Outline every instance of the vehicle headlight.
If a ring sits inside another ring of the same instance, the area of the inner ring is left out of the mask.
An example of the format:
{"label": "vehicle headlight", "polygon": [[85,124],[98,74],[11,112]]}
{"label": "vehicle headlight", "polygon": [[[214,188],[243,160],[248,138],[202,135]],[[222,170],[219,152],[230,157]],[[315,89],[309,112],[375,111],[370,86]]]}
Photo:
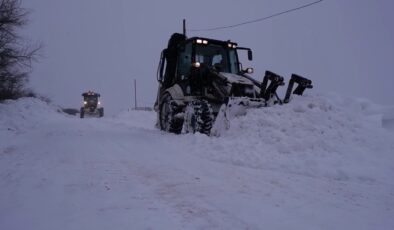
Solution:
{"label": "vehicle headlight", "polygon": [[195,62],[192,64],[194,68],[195,66],[196,68],[200,67],[201,63],[200,65],[200,62]]}
{"label": "vehicle headlight", "polygon": [[235,48],[233,49],[237,48],[237,45],[232,43],[228,43],[228,48]]}
{"label": "vehicle headlight", "polygon": [[82,102],[84,103],[85,106],[87,103],[87,101]]}

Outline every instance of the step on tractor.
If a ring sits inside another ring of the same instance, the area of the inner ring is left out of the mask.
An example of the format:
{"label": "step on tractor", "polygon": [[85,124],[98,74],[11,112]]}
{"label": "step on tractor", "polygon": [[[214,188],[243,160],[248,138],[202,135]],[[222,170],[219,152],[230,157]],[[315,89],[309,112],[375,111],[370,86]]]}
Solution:
{"label": "step on tractor", "polygon": [[247,108],[253,108],[266,107],[275,104],[287,104],[291,99],[293,94],[302,95],[305,89],[312,88],[312,81],[304,77],[295,74],[291,76],[284,99],[279,98],[276,92],[279,86],[285,85],[283,77],[271,71],[266,71],[262,82],[253,79],[249,74],[253,73],[253,68],[244,68],[239,59],[238,52],[242,51],[247,53],[248,60],[252,60],[253,54],[250,48],[240,47],[233,41],[223,41],[200,37],[187,38],[184,34],[174,33],[168,41],[168,46],[161,53],[157,74],[157,79],[159,83],[157,97],[154,108],[157,113],[157,121],[156,126],[162,130],[176,134],[197,132],[209,135],[219,136],[222,131],[229,128],[231,118],[245,114]]}
{"label": "step on tractor", "polygon": [[100,94],[92,91],[89,91],[82,93],[83,101],[83,105],[80,109],[80,118],[84,118],[87,115],[97,117],[103,117],[104,115],[104,109],[101,105],[101,103],[99,99],[100,98]]}

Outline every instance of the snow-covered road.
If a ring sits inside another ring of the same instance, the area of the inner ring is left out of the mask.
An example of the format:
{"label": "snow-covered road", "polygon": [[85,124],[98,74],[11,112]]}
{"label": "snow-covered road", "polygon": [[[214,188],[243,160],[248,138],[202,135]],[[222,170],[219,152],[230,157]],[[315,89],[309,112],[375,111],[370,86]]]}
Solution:
{"label": "snow-covered road", "polygon": [[334,95],[297,97],[290,105],[250,110],[247,115],[233,120],[231,128],[220,137],[208,137],[200,134],[174,135],[162,132],[154,128],[155,112],[135,111],[125,112],[114,117],[81,119],[57,112],[55,107],[33,99],[26,99],[0,104],[0,229],[14,230],[25,229],[49,230],[90,229],[310,229],[392,229],[394,224],[394,132],[382,123],[382,118],[392,119],[384,114],[385,109],[361,100],[343,99]]}

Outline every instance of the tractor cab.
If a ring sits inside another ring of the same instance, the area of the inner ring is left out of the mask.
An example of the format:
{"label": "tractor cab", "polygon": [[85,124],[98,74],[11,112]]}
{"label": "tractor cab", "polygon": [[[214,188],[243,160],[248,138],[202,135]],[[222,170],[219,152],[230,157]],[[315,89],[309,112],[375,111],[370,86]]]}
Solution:
{"label": "tractor cab", "polygon": [[252,68],[243,69],[238,57],[238,50],[247,50],[248,54],[248,59],[252,61],[252,51],[248,48],[238,47],[237,43],[229,41],[223,41],[198,37],[191,38],[179,41],[175,37],[171,42],[176,44],[169,44],[169,47],[163,51],[162,56],[165,56],[167,62],[163,61],[159,67],[159,71],[158,80],[162,82],[165,86],[169,86],[181,80],[193,78],[201,75],[201,72],[207,73],[207,68],[217,72],[230,73],[235,75],[254,72]]}

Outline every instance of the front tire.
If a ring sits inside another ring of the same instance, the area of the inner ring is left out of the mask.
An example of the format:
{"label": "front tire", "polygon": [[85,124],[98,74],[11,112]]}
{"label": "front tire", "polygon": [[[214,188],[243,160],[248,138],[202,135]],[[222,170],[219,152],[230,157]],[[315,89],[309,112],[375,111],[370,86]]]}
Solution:
{"label": "front tire", "polygon": [[210,104],[205,100],[194,100],[187,105],[185,115],[185,132],[190,133],[192,133],[199,132],[203,134],[210,135],[210,132],[212,128],[214,117],[212,108]]}
{"label": "front tire", "polygon": [[159,121],[160,129],[169,132],[177,134],[180,134],[182,130],[183,124],[183,116],[177,116],[181,111],[180,107],[174,102],[170,94],[166,93],[161,97],[163,98],[161,101],[159,109]]}
{"label": "front tire", "polygon": [[81,119],[84,118],[84,108],[81,108],[80,111],[80,117]]}

